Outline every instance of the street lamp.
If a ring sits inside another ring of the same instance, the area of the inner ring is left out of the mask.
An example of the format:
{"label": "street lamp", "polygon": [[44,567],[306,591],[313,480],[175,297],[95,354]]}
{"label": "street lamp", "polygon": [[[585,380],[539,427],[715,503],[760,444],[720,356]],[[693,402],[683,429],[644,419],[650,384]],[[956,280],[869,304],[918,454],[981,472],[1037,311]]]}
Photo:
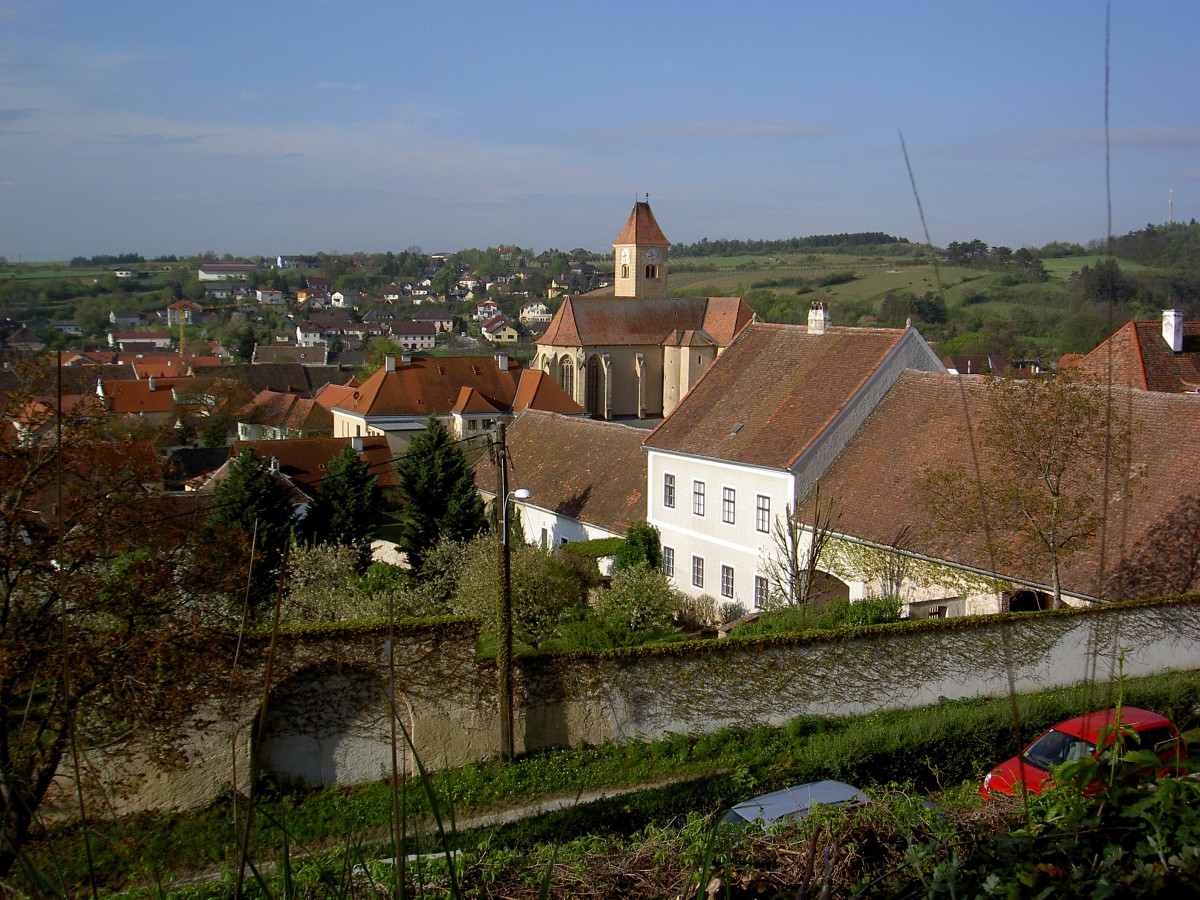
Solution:
{"label": "street lamp", "polygon": [[499,512],[499,539],[500,543],[498,588],[499,596],[499,644],[497,658],[500,706],[500,750],[502,759],[507,762],[515,757],[513,699],[512,656],[513,637],[509,529],[510,524],[508,515],[509,503],[511,499],[526,500],[531,496],[531,492],[523,488],[507,493],[507,479],[502,460],[501,479],[503,498]]}

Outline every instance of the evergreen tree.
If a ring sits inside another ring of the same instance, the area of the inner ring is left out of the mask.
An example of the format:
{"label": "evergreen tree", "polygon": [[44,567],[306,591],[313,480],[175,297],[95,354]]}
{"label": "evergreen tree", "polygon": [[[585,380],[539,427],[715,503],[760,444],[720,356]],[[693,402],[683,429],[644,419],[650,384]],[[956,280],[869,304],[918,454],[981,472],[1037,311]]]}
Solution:
{"label": "evergreen tree", "polygon": [[414,571],[419,570],[427,552],[442,538],[457,542],[465,541],[487,528],[483,505],[474,484],[472,472],[461,452],[436,417],[430,415],[425,432],[415,436],[396,466],[407,498],[407,505],[400,517],[400,546]]}
{"label": "evergreen tree", "polygon": [[628,528],[624,541],[614,557],[614,568],[617,572],[638,567],[643,567],[658,571],[662,564],[661,542],[658,529],[644,521],[633,522]]}
{"label": "evergreen tree", "polygon": [[369,473],[368,467],[351,445],[347,443],[329,465],[327,475],[318,485],[316,497],[304,520],[304,530],[310,539],[318,543],[328,542],[358,547],[360,551],[360,570],[370,563],[370,543],[382,511],[382,501],[377,478]]}
{"label": "evergreen tree", "polygon": [[257,459],[251,450],[245,449],[230,463],[227,477],[218,483],[214,490],[214,506],[205,525],[208,536],[216,540],[240,539],[248,544],[252,539],[254,544],[252,603],[260,608],[269,604],[285,548],[291,535],[293,512],[292,498],[287,484],[273,473],[267,461]]}

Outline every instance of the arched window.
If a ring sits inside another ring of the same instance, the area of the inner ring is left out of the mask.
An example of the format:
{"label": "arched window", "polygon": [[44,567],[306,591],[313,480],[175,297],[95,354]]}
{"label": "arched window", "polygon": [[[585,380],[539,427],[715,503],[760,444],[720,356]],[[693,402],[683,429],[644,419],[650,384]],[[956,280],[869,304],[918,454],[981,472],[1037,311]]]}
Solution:
{"label": "arched window", "polygon": [[621,270],[621,278],[626,279],[629,277],[629,265],[622,265]]}
{"label": "arched window", "polygon": [[647,265],[645,268],[645,277],[648,279],[658,279],[659,266],[655,265]]}
{"label": "arched window", "polygon": [[559,372],[559,381],[562,388],[569,396],[574,397],[574,362],[569,358],[564,358],[560,361]]}

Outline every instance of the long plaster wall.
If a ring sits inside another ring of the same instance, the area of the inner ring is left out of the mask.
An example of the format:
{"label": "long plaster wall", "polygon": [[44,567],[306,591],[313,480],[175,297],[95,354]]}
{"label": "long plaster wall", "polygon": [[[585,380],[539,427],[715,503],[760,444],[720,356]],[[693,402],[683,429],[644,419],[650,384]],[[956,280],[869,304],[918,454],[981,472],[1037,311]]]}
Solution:
{"label": "long plaster wall", "polygon": [[[1006,695],[1010,675],[1019,692],[1111,679],[1123,652],[1125,674],[1131,677],[1200,668],[1200,597],[1145,605],[1060,611],[1009,618],[930,621],[853,638],[672,645],[653,655],[634,651],[517,660],[517,749],[664,737],[669,734],[710,732],[728,726],[784,723],[800,715],[837,716],[933,704],[942,699]],[[123,810],[191,806],[210,802],[232,783],[245,789],[251,748],[259,746],[265,770],[280,782],[347,784],[374,779],[391,771],[386,630],[361,630],[289,637],[281,642],[262,744],[257,741],[261,682],[249,677],[225,706],[225,718],[194,724],[186,741],[190,765],[164,774],[138,761],[138,746],[127,745],[90,758],[111,802]],[[396,644],[397,708],[427,769],[455,766],[490,757],[498,742],[495,668],[475,660],[475,635],[470,625],[452,624],[433,629],[399,630]],[[414,761],[403,746],[396,755],[403,771],[413,771]],[[124,774],[118,788],[111,779],[118,770]]]}

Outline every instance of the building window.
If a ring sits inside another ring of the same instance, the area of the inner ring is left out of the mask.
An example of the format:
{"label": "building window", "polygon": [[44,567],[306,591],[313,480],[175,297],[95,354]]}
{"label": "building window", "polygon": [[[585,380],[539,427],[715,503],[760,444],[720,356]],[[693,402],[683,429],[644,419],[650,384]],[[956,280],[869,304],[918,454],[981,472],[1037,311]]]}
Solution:
{"label": "building window", "polygon": [[726,565],[721,565],[721,596],[730,599],[734,598],[734,571],[733,567]]}
{"label": "building window", "polygon": [[548,531],[546,527],[542,527],[540,537],[540,545],[542,549],[546,549],[549,545]]}
{"label": "building window", "polygon": [[756,609],[761,609],[765,607],[767,603],[768,591],[768,582],[766,577],[756,574],[754,584],[754,605]]}
{"label": "building window", "polygon": [[675,476],[672,474],[664,474],[663,491],[663,505],[667,508],[674,508],[676,504],[675,491]]}
{"label": "building window", "polygon": [[705,484],[701,481],[693,481],[693,514],[700,516],[705,516]]}
{"label": "building window", "polygon": [[625,279],[629,278],[629,265],[622,265],[621,270],[621,278]]}
{"label": "building window", "polygon": [[664,575],[673,578],[675,574],[675,552],[673,547],[661,547],[662,557],[662,570]]}
{"label": "building window", "polygon": [[703,588],[704,584],[704,559],[699,556],[692,556],[692,583],[694,587]]}
{"label": "building window", "polygon": [[722,492],[722,522],[729,524],[735,524],[735,489],[731,487],[723,487]]}
{"label": "building window", "polygon": [[560,378],[559,376],[560,385],[565,393],[569,396],[574,397],[574,362],[569,358],[565,358],[560,361],[559,370]]}
{"label": "building window", "polygon": [[659,276],[659,267],[656,265],[647,265],[645,268],[645,277],[648,279],[657,279]]}
{"label": "building window", "polygon": [[758,495],[756,499],[756,530],[765,533],[769,533],[770,527],[770,498],[763,495]]}

